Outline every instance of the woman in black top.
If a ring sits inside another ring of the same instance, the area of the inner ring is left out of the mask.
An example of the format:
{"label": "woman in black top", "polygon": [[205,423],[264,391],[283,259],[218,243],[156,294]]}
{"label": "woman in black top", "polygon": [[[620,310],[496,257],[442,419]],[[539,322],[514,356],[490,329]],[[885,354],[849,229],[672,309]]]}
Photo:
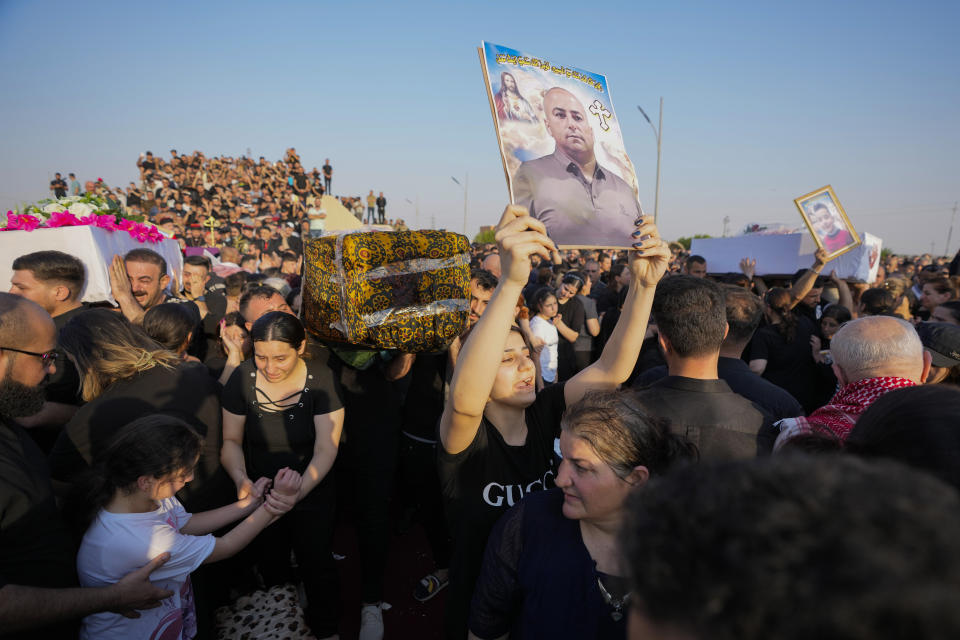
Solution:
{"label": "woman in black top", "polygon": [[564,275],[557,293],[557,300],[559,307],[560,322],[557,326],[559,336],[558,347],[558,381],[566,381],[573,377],[578,371],[576,360],[575,346],[585,322],[585,312],[582,304],[577,296],[583,284],[582,278],[577,273],[568,273]]}
{"label": "woman in black top", "polygon": [[302,359],[306,344],[304,327],[294,316],[283,312],[269,312],[256,321],[250,331],[255,354],[234,371],[223,391],[223,444],[221,462],[236,485],[238,499],[256,491],[250,477],[261,477],[286,466],[297,471],[304,477],[296,505],[284,522],[278,522],[263,533],[256,547],[261,574],[268,585],[290,582],[293,578],[289,565],[291,547],[295,553],[309,603],[307,621],[316,636],[322,639],[337,634],[338,606],[338,581],[330,550],[334,516],[334,489],[332,479],[326,478],[337,454],[344,418],[340,393],[331,371],[325,364]]}
{"label": "woman in black top", "polygon": [[193,483],[180,492],[181,501],[191,509],[204,510],[221,506],[230,498],[229,481],[219,463],[220,427],[219,386],[200,363],[184,362],[173,352],[163,347],[121,314],[104,309],[90,309],[74,316],[61,330],[59,344],[75,364],[80,376],[82,399],[86,402],[65,426],[50,453],[51,476],[62,482],[71,483],[92,464],[94,457],[106,447],[121,427],[146,414],[163,413],[183,419],[204,439],[204,446]]}
{"label": "woman in black top", "polygon": [[821,391],[820,376],[816,363],[811,355],[811,338],[817,333],[816,325],[808,318],[792,310],[790,291],[776,287],[769,290],[765,297],[765,314],[770,324],[758,330],[752,341],[749,364],[750,370],[786,390],[798,400],[807,414],[822,406],[830,398]]}
{"label": "woman in black top", "polygon": [[503,276],[485,310],[460,351],[438,432],[442,446],[438,454],[439,473],[447,516],[454,545],[445,615],[446,637],[466,638],[469,605],[487,538],[497,519],[528,493],[553,487],[558,465],[552,444],[559,433],[560,419],[566,406],[579,400],[588,390],[613,390],[631,374],[645,331],[656,285],[666,269],[670,253],[651,220],[638,219],[631,268],[633,274],[621,318],[599,360],[568,381],[535,393],[535,367],[521,332],[513,326],[516,303],[531,270],[530,256],[536,254],[549,261],[557,246],[547,237],[543,223],[530,217],[523,207],[508,206],[497,228]]}

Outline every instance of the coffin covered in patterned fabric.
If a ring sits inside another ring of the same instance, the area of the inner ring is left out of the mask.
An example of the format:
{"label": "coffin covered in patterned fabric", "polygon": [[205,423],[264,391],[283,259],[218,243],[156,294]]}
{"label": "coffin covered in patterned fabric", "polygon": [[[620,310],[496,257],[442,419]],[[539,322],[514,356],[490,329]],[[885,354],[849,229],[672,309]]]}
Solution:
{"label": "coffin covered in patterned fabric", "polygon": [[435,351],[444,348],[467,327],[469,315],[469,243],[464,235],[439,231],[371,232],[350,232],[308,239],[304,248],[303,316],[308,330],[323,340],[342,342],[379,349],[396,349],[408,352]]}

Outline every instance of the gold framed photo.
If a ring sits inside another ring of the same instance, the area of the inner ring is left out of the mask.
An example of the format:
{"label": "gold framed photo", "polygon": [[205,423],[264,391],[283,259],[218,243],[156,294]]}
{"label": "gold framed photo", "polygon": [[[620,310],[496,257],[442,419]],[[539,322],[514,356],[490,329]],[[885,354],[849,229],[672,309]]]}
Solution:
{"label": "gold framed photo", "polygon": [[828,261],[861,245],[861,239],[851,223],[831,186],[827,186],[795,199],[794,201],[803,219],[818,247],[826,251]]}

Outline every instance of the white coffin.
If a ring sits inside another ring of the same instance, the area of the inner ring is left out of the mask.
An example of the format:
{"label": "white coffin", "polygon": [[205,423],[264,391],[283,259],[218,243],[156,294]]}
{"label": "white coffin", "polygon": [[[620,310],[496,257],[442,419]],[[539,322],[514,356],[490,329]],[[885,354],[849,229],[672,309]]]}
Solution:
{"label": "white coffin", "polygon": [[56,250],[75,256],[83,262],[86,268],[86,284],[81,300],[85,302],[109,301],[116,304],[111,294],[108,266],[114,255],[123,255],[134,248],[148,248],[162,255],[167,261],[168,274],[180,281],[183,263],[181,251],[176,240],[166,239],[158,243],[140,243],[124,231],[113,231],[91,226],[73,226],[48,229],[40,228],[33,231],[0,231],[0,288],[5,291],[9,290],[13,261],[19,256],[42,250]]}
{"label": "white coffin", "polygon": [[[702,255],[706,260],[709,273],[740,273],[739,261],[745,257],[756,260],[756,274],[760,276],[769,275],[791,275],[801,268],[812,266],[816,245],[811,236],[805,233],[764,235],[752,234],[726,238],[698,238],[692,240],[691,254]],[[872,283],[876,278],[882,242],[880,238],[868,233],[861,233],[862,245],[828,262],[822,273],[827,276],[831,270],[836,270],[839,277]]]}

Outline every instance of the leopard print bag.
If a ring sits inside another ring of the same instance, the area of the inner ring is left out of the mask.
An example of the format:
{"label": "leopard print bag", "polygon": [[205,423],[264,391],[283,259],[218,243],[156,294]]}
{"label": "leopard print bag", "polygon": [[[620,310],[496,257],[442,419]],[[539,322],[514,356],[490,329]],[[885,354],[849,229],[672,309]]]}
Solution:
{"label": "leopard print bag", "polygon": [[273,586],[267,591],[259,590],[247,596],[242,596],[229,606],[220,607],[215,613],[217,636],[218,640],[316,640],[305,621],[296,586],[291,584]]}

